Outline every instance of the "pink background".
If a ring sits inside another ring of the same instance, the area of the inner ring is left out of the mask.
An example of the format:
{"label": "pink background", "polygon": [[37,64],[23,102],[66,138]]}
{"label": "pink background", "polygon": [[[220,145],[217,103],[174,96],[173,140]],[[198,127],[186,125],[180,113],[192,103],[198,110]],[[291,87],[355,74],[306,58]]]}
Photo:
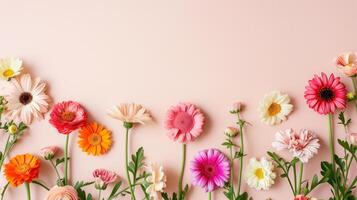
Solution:
{"label": "pink background", "polygon": [[[164,0],[146,1],[70,1],[23,1],[1,1],[0,24],[0,53],[1,57],[17,56],[23,59],[25,68],[34,76],[39,76],[48,82],[50,94],[56,102],[64,100],[76,100],[84,105],[92,118],[113,131],[114,145],[107,155],[99,157],[86,156],[76,145],[76,133],[71,137],[72,171],[72,180],[90,180],[92,170],[99,167],[115,170],[124,178],[124,134],[120,123],[107,116],[106,110],[117,103],[134,101],[142,104],[149,109],[155,118],[155,122],[135,129],[131,136],[132,150],[144,145],[148,161],[155,161],[163,164],[168,175],[168,192],[175,191],[180,166],[181,146],[169,140],[163,127],[163,121],[168,107],[182,101],[188,101],[196,104],[205,112],[208,122],[204,132],[198,140],[188,146],[188,162],[199,149],[218,147],[224,150],[220,145],[224,139],[223,131],[226,126],[234,124],[235,117],[228,113],[231,104],[237,100],[247,104],[243,116],[254,125],[246,130],[247,158],[266,156],[266,150],[270,150],[275,131],[287,128],[307,128],[316,132],[322,140],[320,152],[307,166],[305,177],[318,173],[320,161],[328,159],[327,136],[327,117],[318,115],[307,107],[303,98],[304,86],[314,73],[326,72],[340,74],[331,62],[338,53],[356,49],[356,11],[357,1],[308,0],[296,1],[273,0],[261,1],[254,0],[246,1],[168,1]],[[279,90],[287,93],[292,97],[295,108],[288,121],[278,126],[270,127],[260,122],[257,107],[264,94],[274,90]],[[42,147],[52,144],[63,146],[65,137],[57,133],[50,125],[46,114],[46,120],[33,123],[29,131],[17,145],[11,155],[28,152],[35,153]],[[245,183],[242,188],[251,194],[255,200],[263,200],[269,197],[278,200],[293,199],[286,182],[279,179],[270,191],[257,191],[249,189]],[[41,177],[47,185],[54,184],[55,175],[47,163],[43,163]],[[24,187],[8,190],[6,199],[25,199]],[[207,199],[206,195],[201,188],[192,187],[188,199]],[[321,187],[314,192],[314,196],[326,199],[329,195],[329,187]],[[33,199],[44,199],[45,192],[40,188],[33,186]],[[220,190],[214,193],[214,199],[224,199]],[[343,137],[343,130],[338,126],[338,136]],[[188,170],[186,170],[185,183],[190,181]],[[350,80],[343,77],[350,89]],[[357,117],[351,108],[353,120]],[[288,159],[289,154],[282,154]],[[4,136],[0,135],[3,142]]]}

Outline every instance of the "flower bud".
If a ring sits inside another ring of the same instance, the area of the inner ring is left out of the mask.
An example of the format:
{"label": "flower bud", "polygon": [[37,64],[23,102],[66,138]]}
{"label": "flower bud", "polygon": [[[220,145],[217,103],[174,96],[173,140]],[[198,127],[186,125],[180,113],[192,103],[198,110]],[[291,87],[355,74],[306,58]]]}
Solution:
{"label": "flower bud", "polygon": [[357,146],[357,133],[350,133],[349,135],[349,139],[350,143]]}
{"label": "flower bud", "polygon": [[49,147],[45,147],[40,150],[40,154],[45,160],[49,160],[53,159],[58,150],[59,149],[55,146],[47,146]]}
{"label": "flower bud", "polygon": [[237,128],[233,127],[227,127],[225,130],[225,134],[230,137],[234,137],[238,135],[239,132]]}
{"label": "flower bud", "polygon": [[16,134],[18,131],[18,126],[17,128],[16,124],[11,124],[8,128],[8,130],[7,128],[8,133],[12,134]]}
{"label": "flower bud", "polygon": [[348,102],[356,100],[356,94],[353,92],[348,92],[346,96],[347,97],[347,101],[350,101]]}
{"label": "flower bud", "polygon": [[237,102],[233,104],[233,110],[237,111],[237,112],[241,111],[243,106],[241,102]]}

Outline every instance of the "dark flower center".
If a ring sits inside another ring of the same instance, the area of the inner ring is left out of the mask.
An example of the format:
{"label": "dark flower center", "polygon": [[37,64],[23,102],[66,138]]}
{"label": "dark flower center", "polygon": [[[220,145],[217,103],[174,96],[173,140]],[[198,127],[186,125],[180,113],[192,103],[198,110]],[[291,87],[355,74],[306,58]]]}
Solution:
{"label": "dark flower center", "polygon": [[332,100],[335,96],[334,92],[329,88],[325,88],[321,89],[319,93],[319,97],[323,100],[328,101]]}
{"label": "dark flower center", "polygon": [[26,105],[30,103],[31,103],[31,102],[33,98],[32,94],[28,92],[24,92],[19,96],[19,100],[21,104]]}
{"label": "dark flower center", "polygon": [[76,117],[75,113],[69,111],[65,111],[61,114],[62,120],[69,122],[72,122],[75,118]]}
{"label": "dark flower center", "polygon": [[209,177],[214,175],[215,173],[215,167],[211,165],[208,165],[204,166],[204,169],[206,176],[210,176]]}

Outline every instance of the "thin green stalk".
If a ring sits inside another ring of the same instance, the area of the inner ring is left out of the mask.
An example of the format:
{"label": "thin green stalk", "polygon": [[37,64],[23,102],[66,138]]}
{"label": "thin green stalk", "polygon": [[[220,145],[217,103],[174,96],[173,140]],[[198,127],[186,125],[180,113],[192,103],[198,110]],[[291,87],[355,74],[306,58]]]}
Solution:
{"label": "thin green stalk", "polygon": [[333,170],[335,173],[335,167],[336,169],[334,156],[335,155],[334,138],[333,121],[333,114],[331,113],[329,113],[329,142],[330,156],[331,162],[333,166]]}
{"label": "thin green stalk", "polygon": [[2,157],[0,161],[0,169],[1,169],[5,159],[7,156],[7,155],[9,144],[10,139],[11,135],[9,133],[7,139],[7,140],[4,148]]}
{"label": "thin green stalk", "polygon": [[25,184],[27,195],[27,200],[31,200],[30,186],[29,183],[25,182]]}
{"label": "thin green stalk", "polygon": [[101,191],[103,190],[99,189],[98,200],[101,200]]}
{"label": "thin green stalk", "polygon": [[300,169],[299,180],[297,192],[299,194],[301,194],[301,187],[302,183],[303,171],[304,166],[303,162],[300,161]]}
{"label": "thin green stalk", "polygon": [[128,157],[129,157],[128,149],[129,143],[128,145],[129,141],[129,129],[130,129],[129,127],[125,127],[126,129],[125,142],[126,140],[125,147],[125,153],[126,173],[128,181],[129,187],[131,194],[131,199],[136,200],[135,194],[133,188],[133,187],[130,176],[129,171],[129,161]]}
{"label": "thin green stalk", "polygon": [[45,185],[42,183],[38,181],[32,181],[32,183],[33,183],[40,186],[48,191],[51,189],[49,188]]}
{"label": "thin green stalk", "polygon": [[[231,174],[230,179],[230,186],[231,184],[233,194],[232,195],[231,200],[234,200],[235,198],[234,183],[233,184],[234,180],[234,163],[233,152],[233,148],[234,147],[230,146],[230,159],[231,165],[230,169],[231,173],[230,176]],[[231,139],[233,138],[229,137],[230,140],[233,140]]]}
{"label": "thin green stalk", "polygon": [[[354,77],[351,77],[352,83],[353,81],[354,94],[357,95],[357,83],[355,75]],[[354,102],[356,110],[357,112],[357,102],[355,99]]]}
{"label": "thin green stalk", "polygon": [[238,186],[237,192],[237,196],[240,196],[241,187],[242,177],[243,165],[244,149],[244,140],[243,127],[244,125],[241,121],[240,117],[239,112],[237,113],[238,119],[238,120],[240,128],[240,158],[239,162],[240,164],[239,169]]}
{"label": "thin green stalk", "polygon": [[54,164],[52,159],[49,159],[49,161],[54,169],[56,173],[58,179],[61,180],[61,177],[55,164]]}
{"label": "thin green stalk", "polygon": [[182,199],[182,187],[184,172],[185,168],[186,156],[186,144],[183,144],[182,147],[182,152],[183,156],[182,160],[181,171],[179,179],[178,188],[178,195],[179,199]]}
{"label": "thin green stalk", "polygon": [[65,148],[64,163],[65,167],[64,172],[64,184],[67,185],[68,185],[68,152],[69,138],[69,134],[67,134],[66,137]]}
{"label": "thin green stalk", "polygon": [[294,164],[293,167],[294,183],[295,192],[294,195],[298,195],[297,184],[297,175],[296,168],[296,164]]}
{"label": "thin green stalk", "polygon": [[208,197],[209,200],[213,199],[212,198],[212,194],[213,193],[209,192]]}
{"label": "thin green stalk", "polygon": [[4,187],[1,193],[1,200],[5,199],[4,198],[5,193],[10,183],[11,182],[7,182],[7,183]]}

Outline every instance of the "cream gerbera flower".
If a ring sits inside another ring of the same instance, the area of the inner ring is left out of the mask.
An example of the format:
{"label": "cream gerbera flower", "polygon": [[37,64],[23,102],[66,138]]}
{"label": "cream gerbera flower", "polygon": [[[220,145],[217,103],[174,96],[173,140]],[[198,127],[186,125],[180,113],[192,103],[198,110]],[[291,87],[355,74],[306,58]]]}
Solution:
{"label": "cream gerbera flower", "polygon": [[264,96],[263,100],[260,102],[259,109],[261,121],[269,125],[272,125],[279,124],[283,121],[285,121],[287,116],[290,114],[293,109],[293,105],[291,104],[290,103],[290,99],[288,95],[287,94],[283,94],[277,91],[274,91]]}
{"label": "cream gerbera flower", "polygon": [[46,93],[46,85],[39,77],[33,80],[29,74],[25,74],[15,79],[11,79],[5,88],[5,98],[7,102],[6,106],[5,117],[12,120],[20,120],[26,124],[30,124],[33,118],[42,119],[44,113],[48,112],[49,106],[50,97]]}
{"label": "cream gerbera flower", "polygon": [[0,59],[0,75],[1,79],[6,80],[8,80],[20,74],[20,72],[22,69],[22,60],[19,59],[19,58],[7,57],[9,58]]}
{"label": "cream gerbera flower", "polygon": [[274,166],[272,162],[263,157],[259,161],[255,158],[251,158],[248,165],[246,169],[246,180],[248,185],[252,188],[254,188],[258,190],[267,190],[274,184],[274,180],[276,177],[276,173],[273,172]]}
{"label": "cream gerbera flower", "polygon": [[161,194],[166,186],[166,176],[163,170],[163,167],[159,165],[156,163],[151,163],[150,166],[147,167],[149,175],[146,180],[150,185],[148,187],[146,191],[146,192],[150,194],[150,199],[154,200],[158,200],[161,199]]}
{"label": "cream gerbera flower", "polygon": [[139,123],[143,124],[146,122],[151,120],[151,117],[149,113],[145,108],[138,104],[132,103],[123,103],[118,106],[114,106],[112,109],[108,110],[108,114],[112,117],[121,121],[128,123]]}

